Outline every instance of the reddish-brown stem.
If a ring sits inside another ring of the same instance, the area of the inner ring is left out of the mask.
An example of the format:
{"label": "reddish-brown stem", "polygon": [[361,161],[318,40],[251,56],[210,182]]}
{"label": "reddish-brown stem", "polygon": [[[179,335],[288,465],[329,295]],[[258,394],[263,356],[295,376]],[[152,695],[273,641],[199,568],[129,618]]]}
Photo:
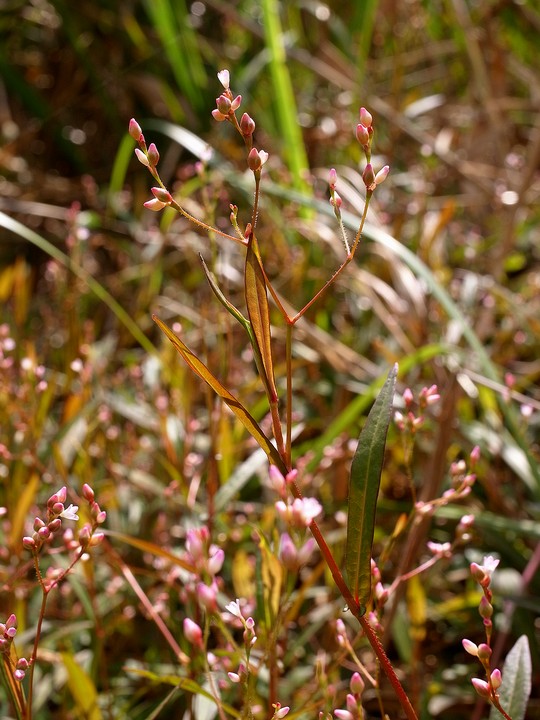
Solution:
{"label": "reddish-brown stem", "polygon": [[360,241],[363,228],[367,215],[368,208],[372,193],[368,192],[366,197],[366,201],[363,212],[360,224],[352,247],[346,258],[342,264],[334,273],[331,277],[317,293],[294,317],[290,318],[290,322],[294,325],[306,312],[328,289],[332,285],[354,257],[357,248]]}
{"label": "reddish-brown stem", "polygon": [[292,325],[287,322],[286,329],[286,434],[285,457],[285,463],[289,472],[292,468]]}
{"label": "reddish-brown stem", "polygon": [[261,173],[259,169],[258,171],[254,171],[255,185],[254,197],[254,201],[252,213],[251,225],[252,233],[255,229],[258,215],[258,211],[260,188],[260,179]]}
{"label": "reddish-brown stem", "polygon": [[[186,211],[174,200],[169,204],[189,221],[207,232],[212,233],[233,241],[238,244],[246,246],[247,242],[244,238],[240,238],[221,231],[208,225],[202,221],[196,218]],[[160,180],[160,184],[165,188],[165,187]]]}
{"label": "reddish-brown stem", "polygon": [[[318,545],[336,584],[343,597],[348,608],[358,621],[363,629],[364,633],[376,655],[383,670],[392,686],[408,720],[418,720],[417,715],[393,668],[391,663],[378,637],[366,618],[363,610],[351,593],[335,560],[316,522],[313,520],[309,527]],[[302,498],[302,494],[296,483],[292,482],[290,486],[294,497]]]}
{"label": "reddish-brown stem", "polygon": [[32,716],[33,690],[33,683],[35,667],[37,658],[37,654],[42,628],[49,591],[42,586],[43,592],[41,605],[38,620],[33,648],[30,663],[28,694],[27,702],[24,716],[25,720],[31,720]]}

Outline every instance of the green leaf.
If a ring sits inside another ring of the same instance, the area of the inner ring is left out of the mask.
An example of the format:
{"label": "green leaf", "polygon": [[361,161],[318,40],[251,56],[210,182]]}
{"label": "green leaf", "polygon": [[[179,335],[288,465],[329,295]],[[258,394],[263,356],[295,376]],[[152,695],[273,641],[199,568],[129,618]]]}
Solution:
{"label": "green leaf", "polygon": [[361,433],[351,467],[349,486],[348,519],[346,549],[346,568],[349,586],[352,594],[364,611],[371,597],[371,560],[376,507],[385,449],[387,431],[391,415],[394,392],[398,368],[397,363],[390,372],[370,412]]}
{"label": "green leaf", "polygon": [[212,290],[220,302],[235,319],[242,324],[249,336],[251,342],[255,347],[255,338],[249,321],[225,296],[218,285],[215,277],[211,271],[210,271],[201,255],[199,255],[206,277]]}
{"label": "green leaf", "polygon": [[275,385],[271,347],[271,340],[269,306],[267,292],[266,280],[255,236],[252,232],[248,242],[245,267],[245,292],[248,315],[256,342],[255,350],[257,363],[270,403],[277,403],[277,390]]}
{"label": "green leaf", "polygon": [[226,403],[267,455],[271,463],[277,465],[280,469],[284,466],[280,456],[270,439],[264,433],[256,421],[238,399],[230,393],[210,371],[203,362],[198,359],[194,354],[173,332],[170,328],[153,314],[153,319],[168,338],[190,368],[211,387],[222,400]]}
{"label": "green leaf", "polygon": [[[528,639],[526,635],[522,635],[517,641],[506,657],[502,671],[503,682],[499,689],[500,705],[513,720],[524,720],[531,689],[532,666]],[[503,716],[493,705],[490,712],[489,720],[498,720]]]}
{"label": "green leaf", "polygon": [[98,703],[98,698],[95,686],[89,675],[83,670],[73,655],[69,653],[61,653],[62,659],[67,672],[67,682],[81,716],[90,720],[102,720],[102,715]]}
{"label": "green leaf", "polygon": [[[160,675],[144,669],[128,667],[126,669],[129,673],[137,676],[146,678],[156,683],[169,684],[192,694],[201,696],[216,703],[216,698],[209,692],[192,679],[172,674]],[[220,701],[220,707],[228,714],[236,718],[240,717],[240,713],[235,709],[224,702]]]}

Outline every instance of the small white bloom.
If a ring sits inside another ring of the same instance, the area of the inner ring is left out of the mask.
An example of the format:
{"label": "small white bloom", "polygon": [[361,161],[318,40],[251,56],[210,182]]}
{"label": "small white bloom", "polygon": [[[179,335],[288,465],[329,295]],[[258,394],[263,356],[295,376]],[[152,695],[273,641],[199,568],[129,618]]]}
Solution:
{"label": "small white bloom", "polygon": [[77,514],[78,506],[71,504],[59,515],[64,519],[78,521],[79,517]]}
{"label": "small white bloom", "polygon": [[225,606],[225,610],[226,610],[234,616],[240,619],[244,619],[243,618],[239,603],[239,599],[235,599],[237,600],[231,602]]}
{"label": "small white bloom", "polygon": [[314,518],[316,518],[322,511],[322,505],[314,498],[306,498],[300,499],[296,498],[293,502],[292,508],[293,512],[293,516],[297,523],[306,527],[310,525]]}
{"label": "small white bloom", "polygon": [[230,75],[228,69],[224,69],[217,73],[217,75],[218,79],[222,86],[223,86],[225,90],[229,90],[230,80]]}

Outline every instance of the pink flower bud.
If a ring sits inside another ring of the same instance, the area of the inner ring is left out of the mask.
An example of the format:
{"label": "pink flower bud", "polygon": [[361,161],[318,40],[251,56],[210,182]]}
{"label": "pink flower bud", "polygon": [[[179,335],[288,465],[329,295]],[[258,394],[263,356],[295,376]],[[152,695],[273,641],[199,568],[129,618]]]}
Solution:
{"label": "pink flower bud", "polygon": [[148,148],[147,155],[148,160],[151,167],[156,167],[159,161],[160,156],[156,146],[153,142]]}
{"label": "pink flower bud", "polygon": [[141,150],[138,148],[135,149],[135,154],[140,163],[147,167],[149,167],[150,164],[146,154]]}
{"label": "pink flower bud", "polygon": [[356,128],[356,138],[363,148],[368,148],[370,139],[369,134],[367,127],[362,124],[358,124]]}
{"label": "pink flower bud", "polygon": [[134,140],[138,142],[142,136],[142,129],[134,118],[132,118],[129,123],[129,133]]}
{"label": "pink flower bud", "polygon": [[332,168],[329,173],[329,184],[331,189],[334,189],[337,181],[337,174],[336,169]]}
{"label": "pink flower bud", "polygon": [[26,536],[22,538],[22,542],[24,547],[29,550],[32,551],[36,549],[36,544],[33,538],[28,536]]}
{"label": "pink flower bud", "polygon": [[289,713],[290,709],[288,706],[284,706],[277,709],[277,707],[274,716],[276,720],[280,720],[286,716]]}
{"label": "pink flower bud", "polygon": [[83,548],[87,547],[90,541],[91,536],[92,532],[90,525],[86,524],[80,529],[78,537],[79,543]]}
{"label": "pink flower bud", "polygon": [[242,97],[243,96],[239,95],[232,100],[230,110],[231,108],[231,112],[233,112],[237,110],[240,106],[241,105]]}
{"label": "pink flower bud", "polygon": [[160,187],[151,187],[151,191],[155,198],[161,202],[166,204],[170,204],[173,199],[169,192],[165,189]]}
{"label": "pink flower bud", "polygon": [[20,669],[16,669],[13,674],[15,680],[19,682],[23,680],[25,676],[25,672],[24,671]]}
{"label": "pink flower bud", "polygon": [[375,175],[371,163],[368,163],[366,166],[362,175],[362,178],[367,189],[373,191],[375,187]]}
{"label": "pink flower bud", "polygon": [[330,201],[331,204],[334,208],[336,212],[341,208],[342,204],[342,199],[340,195],[339,195],[337,191],[334,191],[333,196]]}
{"label": "pink flower bud", "polygon": [[186,548],[194,563],[203,559],[205,554],[205,547],[206,541],[199,529],[192,529],[187,531],[186,536]]}
{"label": "pink flower bud", "polygon": [[247,113],[243,113],[239,124],[241,130],[244,137],[248,137],[252,135],[254,131],[256,126],[254,121]]}
{"label": "pink flower bud", "polygon": [[490,697],[490,691],[488,683],[485,681],[474,677],[471,681],[473,686],[476,691],[481,697],[488,698]]}
{"label": "pink flower bud", "polygon": [[492,650],[490,646],[485,643],[481,643],[478,647],[478,651],[477,654],[478,658],[482,661],[487,661],[491,658]]}
{"label": "pink flower bud", "polygon": [[230,98],[223,94],[216,98],[216,108],[222,115],[227,116],[231,110],[231,102]]}
{"label": "pink flower bud", "polygon": [[147,201],[143,204],[145,208],[150,210],[154,212],[158,212],[168,205],[162,202],[155,198],[151,200]]}
{"label": "pink flower bud", "polygon": [[184,634],[187,640],[193,645],[202,648],[203,642],[203,635],[202,630],[198,624],[197,624],[189,618],[185,618],[183,622],[183,628]]}
{"label": "pink flower bud", "polygon": [[210,612],[217,612],[217,597],[218,589],[216,583],[214,582],[209,586],[202,582],[197,584],[197,599],[206,610]]}
{"label": "pink flower bud", "polygon": [[473,642],[467,639],[463,639],[462,642],[463,647],[467,653],[468,653],[473,656],[478,656],[478,646]]}
{"label": "pink flower bud", "polygon": [[477,463],[480,458],[481,454],[480,448],[479,446],[475,446],[471,452],[470,455],[470,461],[471,469]]}
{"label": "pink flower bud", "polygon": [[351,678],[350,684],[350,688],[351,692],[358,696],[360,696],[364,690],[365,684],[362,678],[358,672],[354,672]]}
{"label": "pink flower bud", "polygon": [[285,568],[291,571],[296,571],[298,568],[298,556],[296,548],[289,534],[287,533],[283,533],[280,538],[279,553],[279,557]]}
{"label": "pink flower bud", "polygon": [[481,617],[485,620],[491,618],[493,614],[493,607],[484,594],[480,600],[479,609],[479,613]]}
{"label": "pink flower bud", "polygon": [[95,547],[102,543],[104,539],[105,536],[103,532],[94,532],[90,539],[89,546],[91,547]]}
{"label": "pink flower bud", "polygon": [[285,478],[275,465],[270,465],[269,470],[269,475],[271,484],[275,491],[279,493],[283,498],[286,493],[286,485]]}
{"label": "pink flower bud", "polygon": [[223,115],[218,109],[214,109],[211,114],[212,114],[213,118],[218,122],[222,122],[226,120],[227,120],[228,115]]}
{"label": "pink flower bud", "polygon": [[213,576],[217,574],[221,569],[223,565],[225,556],[223,549],[217,548],[209,558],[207,566],[208,572]]}
{"label": "pink flower bud", "polygon": [[65,502],[67,498],[67,490],[66,486],[64,486],[56,493],[58,500],[58,502],[62,503],[66,503]]}
{"label": "pink flower bud", "polygon": [[474,562],[470,563],[470,571],[472,576],[478,583],[482,583],[484,580],[486,575],[484,570],[481,566]]}
{"label": "pink flower bud", "polygon": [[371,127],[373,119],[371,114],[369,113],[365,107],[361,107],[360,110],[360,122],[367,128]]}
{"label": "pink flower bud", "polygon": [[261,158],[260,160],[259,154],[256,148],[252,148],[248,155],[248,161],[247,159],[249,169],[255,172],[261,169],[262,165]]}
{"label": "pink flower bud", "polygon": [[94,501],[94,492],[92,488],[86,482],[82,487],[82,494],[85,500],[90,503]]}
{"label": "pink flower bud", "polygon": [[502,676],[501,671],[497,668],[495,668],[492,672],[490,676],[491,683],[494,690],[496,690],[501,686],[502,682]]}
{"label": "pink flower bud", "polygon": [[[379,170],[375,177],[374,181],[376,185],[380,185],[385,180],[388,175],[390,169],[388,165],[386,165],[380,170]],[[434,402],[436,402],[439,398],[439,396],[436,396]],[[433,404],[432,402],[427,404]]]}
{"label": "pink flower bud", "polygon": [[51,533],[57,532],[60,528],[62,524],[62,522],[61,518],[56,518],[56,519],[50,522],[47,526]]}
{"label": "pink flower bud", "polygon": [[341,709],[336,709],[334,712],[334,716],[339,720],[355,720],[353,715],[350,711]]}

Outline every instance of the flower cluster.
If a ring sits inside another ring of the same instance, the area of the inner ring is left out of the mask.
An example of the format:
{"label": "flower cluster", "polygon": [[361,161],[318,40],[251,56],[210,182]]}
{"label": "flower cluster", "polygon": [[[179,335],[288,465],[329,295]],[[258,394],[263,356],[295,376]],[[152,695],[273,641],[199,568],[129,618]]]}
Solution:
{"label": "flower cluster", "polygon": [[282,474],[275,466],[271,465],[269,471],[271,485],[280,495],[281,499],[275,503],[276,510],[281,519],[287,524],[297,528],[305,528],[309,526],[315,518],[319,516],[322,511],[322,507],[318,501],[314,498],[300,498],[296,497],[292,502],[289,501],[287,490],[290,484],[295,482],[297,475],[296,469],[291,471],[284,477]]}
{"label": "flower cluster", "polygon": [[361,702],[365,684],[362,674],[373,687],[377,687],[377,681],[368,671],[356,654],[348,637],[344,622],[340,618],[336,622],[336,638],[339,646],[347,652],[358,670],[353,673],[349,685],[349,692],[346,698],[346,708],[338,709],[334,710],[334,717],[340,720],[362,720],[364,716]]}
{"label": "flower cluster", "polygon": [[244,646],[246,656],[245,661],[240,662],[236,672],[228,672],[229,681],[236,684],[242,683],[247,685],[249,676],[249,661],[251,650],[257,641],[257,637],[255,633],[255,624],[254,620],[251,616],[245,617],[240,606],[240,600],[236,599],[225,606],[225,610],[231,615],[239,621],[244,630],[243,634]]}
{"label": "flower cluster", "polygon": [[398,429],[411,435],[415,434],[419,428],[423,426],[425,419],[423,413],[426,409],[438,403],[440,399],[440,395],[436,384],[429,387],[423,387],[419,394],[417,403],[420,413],[417,415],[414,410],[415,402],[414,394],[410,388],[406,388],[403,394],[403,399],[406,415],[399,411],[394,412],[394,420]]}
{"label": "flower cluster", "polygon": [[[212,115],[215,120],[219,122],[229,121],[239,132],[243,138],[248,150],[252,151],[252,138],[256,126],[254,121],[245,111],[238,122],[235,114],[242,102],[242,98],[240,95],[234,96],[230,88],[230,75],[228,70],[224,69],[218,73],[218,78],[225,91],[216,100],[216,108],[212,111]],[[251,162],[255,162],[254,157],[258,154],[256,150]],[[250,169],[257,170],[261,167],[253,169],[250,164]],[[262,153],[268,157],[264,151],[259,151]],[[261,166],[266,161],[262,159]]]}
{"label": "flower cluster", "polygon": [[173,202],[172,196],[162,184],[158,174],[157,167],[160,157],[157,147],[153,142],[147,147],[146,142],[141,127],[133,117],[129,124],[129,133],[134,140],[139,144],[135,150],[135,154],[138,160],[148,169],[151,174],[160,184],[160,186],[151,188],[153,199],[145,202],[143,206],[152,211],[159,211]]}
{"label": "flower cluster", "polygon": [[[7,664],[12,666],[12,661],[11,652],[13,641],[17,632],[17,619],[15,614],[11,614],[5,623],[0,623],[0,654],[4,655]],[[16,681],[20,682],[24,679],[26,672],[30,667],[30,663],[26,658],[22,657],[16,661],[13,676]]]}
{"label": "flower cluster", "polygon": [[[390,169],[388,165],[383,166],[376,174],[371,163],[371,148],[374,132],[372,115],[362,106],[360,112],[360,121],[356,129],[356,136],[364,152],[366,164],[362,174],[362,178],[366,188],[366,204],[365,215],[369,201],[375,190],[387,177]],[[335,215],[340,225],[340,229],[348,256],[352,256],[361,234],[358,233],[351,252],[341,215],[342,199],[336,189],[337,175],[335,168],[331,168],[329,176],[330,202],[334,210]]]}
{"label": "flower cluster", "polygon": [[[218,575],[223,565],[225,554],[222,548],[210,543],[210,531],[205,525],[200,527],[188,530],[186,536],[186,551],[183,558],[193,567],[194,572],[184,586],[186,594],[194,597],[206,612],[217,612],[218,608],[217,601],[219,580]],[[183,597],[184,602],[188,597]]]}
{"label": "flower cluster", "polygon": [[[37,555],[45,544],[50,544],[55,536],[62,527],[62,520],[79,521],[78,513],[79,506],[71,504],[65,508],[65,503],[67,496],[67,489],[65,486],[50,496],[47,502],[47,512],[45,520],[36,516],[33,526],[34,531],[32,535],[23,537],[22,541],[25,548]],[[94,498],[94,491],[89,485],[84,484],[82,490],[83,497],[87,501],[92,522],[84,524],[78,534],[78,542],[72,539],[72,533],[68,534],[67,544],[72,549],[78,547],[85,549],[99,544],[103,540],[104,534],[96,531],[97,527],[106,521],[106,512],[102,510]]]}
{"label": "flower cluster", "polygon": [[362,176],[368,195],[373,193],[378,185],[384,182],[389,172],[389,166],[385,165],[376,174],[371,163],[371,149],[374,132],[372,116],[365,107],[360,107],[360,122],[356,128],[356,137],[364,152],[367,164],[363,172]]}
{"label": "flower cluster", "polygon": [[491,669],[491,659],[492,651],[491,646],[493,606],[492,601],[492,592],[490,588],[493,573],[499,564],[499,560],[491,556],[485,556],[482,565],[473,562],[470,566],[471,575],[479,584],[483,592],[479,607],[479,613],[483,620],[486,636],[486,642],[478,645],[465,638],[462,643],[466,652],[478,658],[485,671],[487,679],[473,678],[471,682],[477,693],[500,709],[499,696],[497,692],[502,683],[502,674],[498,668]]}
{"label": "flower cluster", "polygon": [[349,685],[350,692],[346,695],[346,709],[335,709],[334,716],[339,720],[362,720],[364,716],[361,699],[365,684],[361,676],[358,672],[354,672],[351,678]]}

